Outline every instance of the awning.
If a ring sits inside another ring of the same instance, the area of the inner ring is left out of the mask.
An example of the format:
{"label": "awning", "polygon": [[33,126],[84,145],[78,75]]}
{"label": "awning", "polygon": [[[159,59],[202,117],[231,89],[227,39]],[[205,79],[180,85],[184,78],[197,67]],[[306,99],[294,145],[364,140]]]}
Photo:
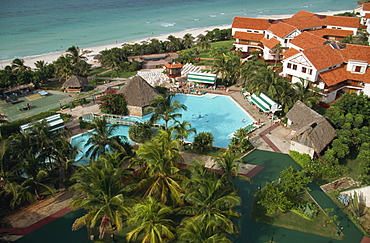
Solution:
{"label": "awning", "polygon": [[[65,125],[63,120],[60,116],[60,114],[58,114],[42,119],[41,119],[36,122],[41,122],[42,120],[46,120],[47,123],[49,128],[49,131],[54,131],[64,129]],[[22,133],[23,133],[32,128],[33,124],[34,123],[27,123],[29,124],[21,125],[20,128]]]}
{"label": "awning", "polygon": [[206,73],[195,73],[189,72],[187,80],[190,81],[200,83],[205,83],[214,84],[216,79],[216,74]]}
{"label": "awning", "polygon": [[281,105],[280,105],[271,99],[266,95],[263,93],[261,93],[259,97],[261,99],[265,102],[269,104],[270,108],[270,109],[272,112],[281,111],[282,108]]}
{"label": "awning", "polygon": [[251,97],[251,101],[255,104],[264,112],[269,112],[270,110],[270,108],[268,104],[267,104],[257,96],[254,94],[252,94]]}
{"label": "awning", "polygon": [[261,92],[260,96],[257,96],[254,94],[251,95],[251,101],[257,105],[262,111],[266,113],[269,112],[273,112],[280,111],[281,109],[281,105],[272,100],[266,95],[262,93]]}

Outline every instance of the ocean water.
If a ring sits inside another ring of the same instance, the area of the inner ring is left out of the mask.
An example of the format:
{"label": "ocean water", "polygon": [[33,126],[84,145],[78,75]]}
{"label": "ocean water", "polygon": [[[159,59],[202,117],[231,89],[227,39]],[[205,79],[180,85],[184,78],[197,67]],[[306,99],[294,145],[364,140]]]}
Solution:
{"label": "ocean water", "polygon": [[7,60],[22,57],[34,56],[63,51],[73,45],[83,48],[133,40],[190,29],[231,24],[234,16],[258,17],[262,15],[293,14],[301,10],[315,12],[334,11],[352,9],[356,7],[356,0],[282,0],[278,1],[264,0],[255,1],[251,0],[141,0],[132,1],[122,0],[36,0],[29,1],[18,0],[1,0],[0,15],[0,60]]}

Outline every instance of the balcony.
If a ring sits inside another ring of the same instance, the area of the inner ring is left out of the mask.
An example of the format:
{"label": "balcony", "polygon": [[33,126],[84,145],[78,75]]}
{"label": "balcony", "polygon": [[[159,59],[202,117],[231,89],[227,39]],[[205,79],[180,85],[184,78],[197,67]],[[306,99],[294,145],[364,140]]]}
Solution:
{"label": "balcony", "polygon": [[327,94],[331,93],[337,90],[341,89],[345,87],[352,89],[356,89],[360,90],[364,88],[365,86],[362,82],[354,81],[346,81],[338,84],[334,85],[330,87],[325,88],[322,93]]}

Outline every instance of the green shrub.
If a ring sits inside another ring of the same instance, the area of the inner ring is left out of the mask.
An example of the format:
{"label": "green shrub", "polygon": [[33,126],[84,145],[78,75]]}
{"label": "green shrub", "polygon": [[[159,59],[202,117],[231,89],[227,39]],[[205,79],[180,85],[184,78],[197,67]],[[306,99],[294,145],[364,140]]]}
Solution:
{"label": "green shrub", "polygon": [[307,168],[311,161],[311,157],[307,154],[302,154],[298,152],[294,151],[290,151],[290,155],[296,162],[302,166],[302,168]]}
{"label": "green shrub", "polygon": [[193,148],[200,151],[204,151],[211,150],[213,146],[214,138],[211,132],[201,132],[194,137]]}
{"label": "green shrub", "polygon": [[135,125],[131,125],[128,133],[131,140],[136,142],[139,143],[143,143],[149,140],[153,137],[153,133],[151,129],[151,126],[147,123],[136,123]]}

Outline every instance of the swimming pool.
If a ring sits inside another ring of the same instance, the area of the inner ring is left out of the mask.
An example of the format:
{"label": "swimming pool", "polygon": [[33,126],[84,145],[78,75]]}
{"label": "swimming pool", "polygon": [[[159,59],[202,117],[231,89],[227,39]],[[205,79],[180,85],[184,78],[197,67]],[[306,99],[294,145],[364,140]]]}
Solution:
{"label": "swimming pool", "polygon": [[[90,136],[86,131],[86,133],[80,134],[72,137],[70,141],[71,145],[79,149],[81,149],[80,150],[76,156],[75,160],[79,162],[75,163],[78,164],[84,165],[89,164],[89,159],[87,159],[85,155],[89,147],[85,146]],[[128,138],[128,134],[129,126],[125,126],[121,125],[117,127],[117,128],[114,135],[125,136],[126,136],[128,141],[133,144],[135,143]]]}
{"label": "swimming pool", "polygon": [[[255,121],[242,107],[229,96],[222,95],[208,94],[201,96],[180,94],[176,94],[173,100],[178,100],[181,104],[185,104],[187,107],[187,111],[182,111],[182,117],[177,119],[181,122],[185,120],[191,124],[197,131],[197,133],[204,132],[211,132],[214,137],[214,146],[219,147],[225,147],[229,146],[231,135],[237,130]],[[191,134],[186,141],[193,142],[195,134]]]}
{"label": "swimming pool", "polygon": [[[181,122],[187,120],[198,133],[203,132],[211,132],[214,137],[214,146],[226,148],[230,144],[231,135],[238,129],[254,122],[253,118],[237,103],[233,99],[228,96],[222,95],[207,94],[202,96],[179,94],[175,94],[174,99],[187,106],[187,111],[181,111],[182,117],[177,119]],[[83,158],[88,148],[85,145],[89,137],[87,134],[81,134],[71,138],[71,144],[82,150],[75,159],[79,159]],[[129,127],[121,125],[118,128],[115,135],[125,135],[128,139],[128,133]],[[193,142],[195,134],[191,134],[186,140],[188,142]],[[146,121],[150,119],[151,115],[141,118],[141,120]],[[86,160],[78,163],[83,164],[89,163]],[[164,124],[161,120],[158,124]],[[129,142],[133,143],[130,139]]]}

